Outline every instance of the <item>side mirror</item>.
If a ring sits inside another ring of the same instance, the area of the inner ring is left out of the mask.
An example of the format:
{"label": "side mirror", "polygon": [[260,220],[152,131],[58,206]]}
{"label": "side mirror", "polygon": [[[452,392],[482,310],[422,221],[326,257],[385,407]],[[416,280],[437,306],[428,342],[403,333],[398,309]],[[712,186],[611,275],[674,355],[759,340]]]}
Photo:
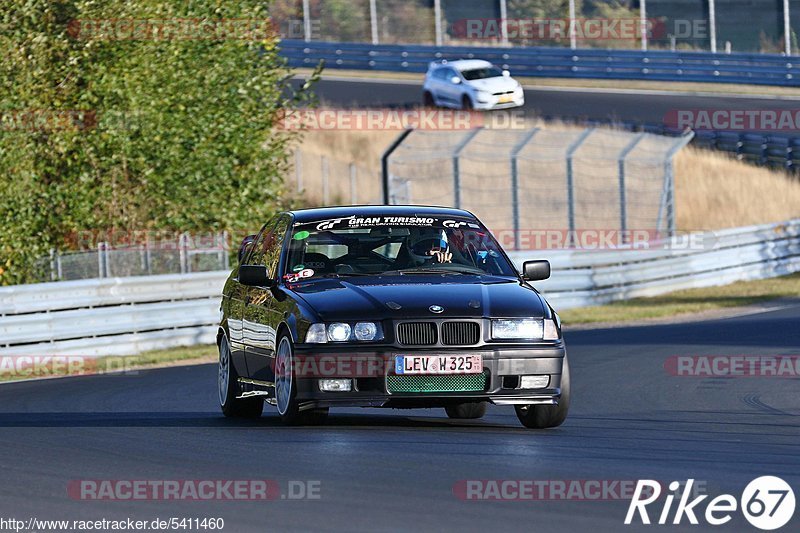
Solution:
{"label": "side mirror", "polygon": [[238,253],[238,260],[240,264],[244,257],[244,256],[256,238],[256,235],[247,235],[243,240],[240,246]]}
{"label": "side mirror", "polygon": [[503,76],[506,77],[510,77],[511,75],[509,70],[503,70],[502,73]]}
{"label": "side mirror", "polygon": [[551,272],[550,262],[546,260],[534,260],[532,261],[527,261],[523,263],[523,272],[522,276],[525,281],[535,281],[549,279]]}
{"label": "side mirror", "polygon": [[249,286],[266,287],[270,288],[274,285],[273,280],[269,278],[266,266],[262,265],[240,265],[238,273],[238,279],[241,284]]}
{"label": "side mirror", "polygon": [[452,84],[460,84],[461,82],[461,78],[457,76],[453,76],[450,80]]}

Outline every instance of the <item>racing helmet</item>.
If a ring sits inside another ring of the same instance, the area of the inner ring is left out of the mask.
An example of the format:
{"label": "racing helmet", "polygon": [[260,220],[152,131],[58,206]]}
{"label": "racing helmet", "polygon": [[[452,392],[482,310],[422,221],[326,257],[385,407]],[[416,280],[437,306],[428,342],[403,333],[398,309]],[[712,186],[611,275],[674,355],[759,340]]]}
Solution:
{"label": "racing helmet", "polygon": [[412,234],[409,239],[409,244],[408,248],[411,259],[417,265],[422,265],[433,261],[432,251],[448,251],[448,245],[447,235],[445,230],[432,229],[422,229]]}

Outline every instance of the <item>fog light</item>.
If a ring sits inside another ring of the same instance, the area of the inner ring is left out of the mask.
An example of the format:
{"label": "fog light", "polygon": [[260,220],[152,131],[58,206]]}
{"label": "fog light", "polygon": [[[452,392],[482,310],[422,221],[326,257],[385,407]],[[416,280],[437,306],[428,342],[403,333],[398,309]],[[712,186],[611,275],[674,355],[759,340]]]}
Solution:
{"label": "fog light", "polygon": [[320,390],[326,392],[346,392],[351,391],[352,387],[352,381],[349,379],[320,379],[319,384]]}
{"label": "fog light", "polygon": [[546,388],[549,383],[549,375],[534,375],[530,376],[521,376],[520,388],[525,389],[541,389]]}

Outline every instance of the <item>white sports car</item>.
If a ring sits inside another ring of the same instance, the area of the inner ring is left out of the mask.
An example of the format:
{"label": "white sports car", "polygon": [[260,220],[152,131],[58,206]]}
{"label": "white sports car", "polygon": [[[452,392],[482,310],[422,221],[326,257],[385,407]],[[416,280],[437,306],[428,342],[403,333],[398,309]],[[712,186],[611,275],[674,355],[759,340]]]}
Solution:
{"label": "white sports car", "polygon": [[426,106],[443,106],[464,109],[493,110],[524,106],[524,94],[521,84],[511,77],[509,72],[501,69],[484,60],[460,60],[448,62],[444,60],[430,63],[423,87],[423,101]]}

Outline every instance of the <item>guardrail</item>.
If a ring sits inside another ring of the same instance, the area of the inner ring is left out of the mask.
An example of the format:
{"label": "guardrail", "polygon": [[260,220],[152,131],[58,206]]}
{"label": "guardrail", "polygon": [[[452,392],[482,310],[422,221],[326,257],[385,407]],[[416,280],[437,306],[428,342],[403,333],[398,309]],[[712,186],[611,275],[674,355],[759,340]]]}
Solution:
{"label": "guardrail", "polygon": [[586,49],[542,47],[517,47],[513,48],[461,46],[392,45],[292,40],[281,40],[281,52],[292,67],[313,67],[323,59],[328,68],[425,73],[431,60],[478,58],[488,60],[512,71],[519,76],[603,79],[626,79],[668,81],[734,83],[787,86],[800,86],[800,57],[775,54],[718,53],[685,51]]}
{"label": "guardrail", "polygon": [[[122,355],[175,346],[213,343],[219,315],[219,297],[228,271],[202,273],[56,282],[0,288],[0,355]],[[553,278],[536,284],[557,309],[594,305],[627,298],[655,295],[679,289],[717,285],[742,280],[766,278],[800,271],[800,218],[786,223],[747,227],[702,234],[695,242],[706,243],[703,249],[677,248],[675,239],[662,243],[666,248],[645,250],[605,251],[555,250],[512,252],[510,257],[520,266],[523,261],[536,258],[550,259],[553,269]]]}
{"label": "guardrail", "polygon": [[175,346],[213,343],[219,315],[219,299],[228,271],[216,271],[182,275],[178,274],[41,283],[0,288],[0,355],[122,355]]}
{"label": "guardrail", "polygon": [[569,250],[553,250],[537,252],[511,252],[510,256],[520,268],[524,260],[542,258],[552,261],[553,277],[536,285],[557,309],[599,305],[617,300],[656,295],[676,290],[720,285],[736,281],[769,278],[800,271],[800,219],[783,223],[739,228],[699,234],[695,240],[704,245],[688,246],[684,235],[655,244],[663,247],[644,250],[587,251]]}

